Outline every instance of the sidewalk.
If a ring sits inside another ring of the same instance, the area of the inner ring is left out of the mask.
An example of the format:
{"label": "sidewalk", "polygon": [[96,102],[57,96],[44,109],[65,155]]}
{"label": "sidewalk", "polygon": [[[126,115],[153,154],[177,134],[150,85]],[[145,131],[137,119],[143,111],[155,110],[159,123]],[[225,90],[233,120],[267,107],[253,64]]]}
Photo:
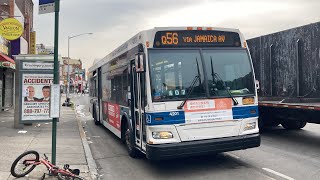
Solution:
{"label": "sidewalk", "polygon": [[[42,158],[44,153],[48,156],[51,162],[52,129],[51,123],[33,123],[32,125],[26,126],[22,129],[13,129],[14,120],[13,116],[15,111],[11,110],[9,111],[1,111],[0,114],[0,180],[15,179],[15,178],[11,176],[10,169],[12,162],[22,153],[27,150],[37,150]],[[82,127],[79,128],[75,113],[70,107],[61,107],[61,115],[57,127],[57,149],[56,162],[59,167],[63,167],[64,164],[70,164],[70,168],[78,168],[81,172],[80,176],[91,180],[83,144],[81,136],[84,134]],[[48,170],[42,165],[40,165],[31,172],[28,177],[20,178],[18,179],[40,179],[44,172]],[[47,176],[46,179],[55,179]],[[26,131],[25,134],[21,132]]]}

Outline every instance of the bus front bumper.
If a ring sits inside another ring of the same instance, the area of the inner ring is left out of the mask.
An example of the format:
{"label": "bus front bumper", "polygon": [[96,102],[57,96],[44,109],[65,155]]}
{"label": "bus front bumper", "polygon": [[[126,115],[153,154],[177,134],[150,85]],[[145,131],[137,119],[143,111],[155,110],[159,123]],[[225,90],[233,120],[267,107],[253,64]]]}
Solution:
{"label": "bus front bumper", "polygon": [[219,153],[229,151],[239,150],[256,147],[260,146],[261,139],[259,134],[249,134],[251,135],[246,135],[234,137],[221,138],[215,139],[205,140],[201,140],[185,142],[178,143],[164,144],[157,144],[153,145],[151,144],[147,144],[146,151],[146,155],[148,159],[155,160],[160,160],[191,156],[210,154]]}

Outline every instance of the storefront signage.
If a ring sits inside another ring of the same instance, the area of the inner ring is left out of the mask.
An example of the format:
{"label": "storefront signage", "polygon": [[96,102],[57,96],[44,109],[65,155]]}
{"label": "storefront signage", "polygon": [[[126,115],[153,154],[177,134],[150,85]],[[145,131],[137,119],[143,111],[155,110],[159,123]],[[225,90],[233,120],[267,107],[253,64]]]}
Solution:
{"label": "storefront signage", "polygon": [[30,34],[30,54],[36,54],[36,32],[34,31],[33,30]]}
{"label": "storefront signage", "polygon": [[14,69],[16,68],[15,64],[12,63],[7,61],[3,61],[5,62],[0,62],[0,67],[2,67]]}
{"label": "storefront signage", "polygon": [[8,41],[4,39],[4,38],[0,36],[0,52],[6,55],[8,55]]}
{"label": "storefront signage", "polygon": [[8,55],[8,47],[3,44],[0,44],[0,52],[6,55]]}
{"label": "storefront signage", "polygon": [[8,40],[15,40],[22,36],[24,30],[23,26],[17,19],[13,18],[9,18],[2,20],[0,23],[0,35],[4,38]]}

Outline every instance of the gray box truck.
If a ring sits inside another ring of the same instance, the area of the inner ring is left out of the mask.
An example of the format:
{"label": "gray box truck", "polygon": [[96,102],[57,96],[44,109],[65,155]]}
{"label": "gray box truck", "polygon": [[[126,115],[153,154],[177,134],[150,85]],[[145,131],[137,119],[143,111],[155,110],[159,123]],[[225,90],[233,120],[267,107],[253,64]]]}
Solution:
{"label": "gray box truck", "polygon": [[258,93],[259,97],[259,127],[262,129],[267,126],[277,126],[280,124],[287,129],[301,129],[308,123],[315,123],[320,124],[320,22],[315,23],[287,30],[266,35],[247,40],[248,45],[253,62],[256,78],[259,82],[260,88]]}

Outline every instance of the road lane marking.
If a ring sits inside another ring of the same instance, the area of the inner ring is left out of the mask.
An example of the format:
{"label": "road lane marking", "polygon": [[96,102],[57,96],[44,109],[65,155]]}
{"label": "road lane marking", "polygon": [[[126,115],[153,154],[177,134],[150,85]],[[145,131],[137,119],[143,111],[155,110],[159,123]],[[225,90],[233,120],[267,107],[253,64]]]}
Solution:
{"label": "road lane marking", "polygon": [[281,173],[280,173],[268,168],[261,168],[264,170],[268,172],[276,175],[288,180],[293,180],[295,179],[288,176]]}
{"label": "road lane marking", "polygon": [[[276,180],[275,178],[271,177],[271,175],[269,174],[267,174],[261,171],[261,169],[245,162],[245,159],[242,159],[241,161],[241,157],[238,156],[234,154],[229,152],[224,152],[226,153],[222,153],[226,156],[229,156],[230,158],[234,158],[234,161],[239,163],[239,165],[246,166],[244,167],[251,168],[257,170],[260,174],[266,177],[271,180]],[[272,175],[273,177],[274,175],[274,174]],[[262,169],[264,169],[263,167]],[[289,180],[291,180],[290,178]]]}

